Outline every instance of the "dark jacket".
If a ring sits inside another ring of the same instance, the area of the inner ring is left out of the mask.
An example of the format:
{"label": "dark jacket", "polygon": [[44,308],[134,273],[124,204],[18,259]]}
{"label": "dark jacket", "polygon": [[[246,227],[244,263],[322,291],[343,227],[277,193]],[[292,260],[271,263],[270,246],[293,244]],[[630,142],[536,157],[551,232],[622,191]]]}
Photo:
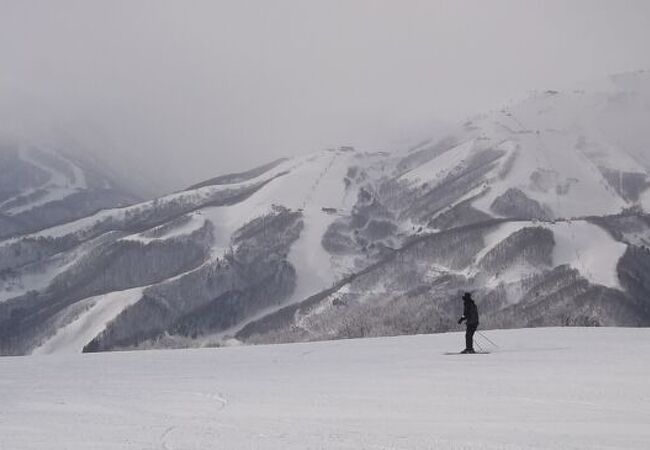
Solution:
{"label": "dark jacket", "polygon": [[479,325],[479,317],[477,307],[474,301],[470,299],[466,299],[464,302],[464,306],[463,319],[467,321],[467,325]]}

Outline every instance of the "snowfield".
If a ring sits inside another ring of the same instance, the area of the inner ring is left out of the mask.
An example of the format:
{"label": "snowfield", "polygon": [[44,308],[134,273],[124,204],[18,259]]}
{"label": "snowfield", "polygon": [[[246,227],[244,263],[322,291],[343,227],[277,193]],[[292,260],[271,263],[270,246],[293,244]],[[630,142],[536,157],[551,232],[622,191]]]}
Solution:
{"label": "snowfield", "polygon": [[[555,222],[523,221],[507,222],[498,226],[486,236],[486,246],[475,256],[475,261],[479,262],[492,250],[509,236],[526,227],[542,227],[552,231],[555,242],[553,257],[553,267],[566,264],[578,270],[585,278],[594,283],[616,289],[621,289],[620,283],[618,279],[617,266],[626,249],[626,245],[613,239],[604,229],[585,220],[568,220]],[[504,279],[501,274],[495,281],[500,281]],[[478,274],[479,268],[472,268],[473,272]],[[515,278],[520,278],[522,274],[516,274]]]}
{"label": "snowfield", "polygon": [[[485,449],[647,449],[650,444],[650,330],[617,328],[551,328],[482,332],[501,347],[488,355],[443,355],[462,348],[463,337],[460,333],[253,347],[0,358],[0,449]],[[479,336],[478,343],[488,346]]]}
{"label": "snowfield", "polygon": [[141,299],[144,288],[140,287],[128,290],[113,292],[89,298],[83,301],[89,305],[86,310],[71,322],[65,326],[57,330],[56,334],[34,350],[33,354],[49,354],[58,352],[81,353],[84,346],[103,330],[109,322],[115,318],[125,308]]}

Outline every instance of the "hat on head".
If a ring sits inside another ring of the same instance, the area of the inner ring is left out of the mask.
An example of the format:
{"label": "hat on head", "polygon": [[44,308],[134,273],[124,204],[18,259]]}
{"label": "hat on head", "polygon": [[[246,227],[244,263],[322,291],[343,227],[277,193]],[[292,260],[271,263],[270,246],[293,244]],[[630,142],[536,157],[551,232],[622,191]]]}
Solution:
{"label": "hat on head", "polygon": [[465,292],[462,298],[464,300],[472,300],[471,293],[467,292]]}

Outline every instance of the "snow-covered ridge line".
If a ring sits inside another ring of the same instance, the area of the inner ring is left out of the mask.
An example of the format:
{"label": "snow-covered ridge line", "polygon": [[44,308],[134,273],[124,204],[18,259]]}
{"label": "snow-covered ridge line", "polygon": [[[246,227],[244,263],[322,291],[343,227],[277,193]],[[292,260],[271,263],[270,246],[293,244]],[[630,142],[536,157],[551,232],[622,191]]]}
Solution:
{"label": "snow-covered ridge line", "polygon": [[193,190],[207,186],[224,185],[230,185],[249,181],[252,179],[257,178],[281,164],[287,162],[289,158],[281,158],[244,172],[222,175],[188,187],[186,190]]}
{"label": "snow-covered ridge line", "polygon": [[[88,185],[83,170],[72,161],[64,156],[59,154],[49,153],[46,156],[66,165],[72,172],[68,174],[56,169],[42,160],[45,154],[40,150],[34,154],[30,154],[37,151],[21,148],[19,154],[21,159],[31,165],[38,168],[49,175],[49,179],[45,184],[19,195],[24,198],[29,197],[31,193],[35,193],[37,190],[44,191],[44,193],[32,201],[20,206],[10,208],[5,213],[15,215],[27,211],[54,201],[60,200],[76,192],[87,189]],[[2,203],[4,204],[16,198],[14,198]]]}
{"label": "snow-covered ridge line", "polygon": [[183,217],[186,218],[181,224],[163,224],[140,233],[129,235],[120,239],[124,241],[133,241],[148,244],[155,241],[162,241],[182,236],[190,235],[203,227],[206,223],[207,219],[203,217],[200,213],[195,212]]}
{"label": "snow-covered ridge line", "polygon": [[116,181],[108,169],[91,161],[87,158],[73,155],[69,152],[44,145],[40,146],[23,142],[10,142],[0,147],[5,174],[0,181],[0,241],[27,235],[65,223],[69,223],[108,208],[132,204],[141,200],[140,196]]}
{"label": "snow-covered ridge line", "polygon": [[[455,312],[451,298],[464,289],[472,289],[482,301],[485,322],[497,327],[556,325],[642,325],[650,323],[646,299],[650,297],[650,288],[641,282],[650,266],[650,217],[644,213],[650,203],[650,159],[635,151],[645,142],[627,136],[647,136],[645,127],[637,133],[620,133],[648,115],[639,96],[614,90],[600,94],[552,91],[474,118],[450,132],[447,138],[420,144],[414,151],[393,154],[360,152],[344,147],[271,163],[246,172],[213,178],[186,190],[128,207],[107,209],[55,228],[53,222],[17,239],[0,241],[0,319],[0,331],[0,352],[7,354],[26,353],[71,317],[56,323],[56,314],[69,307],[72,315],[82,307],[81,300],[138,286],[152,286],[144,299],[121,312],[87,348],[96,351],[186,345],[209,338],[215,344],[251,324],[267,324],[245,343],[281,342],[445,330]],[[14,237],[16,226],[0,216],[0,226]]]}
{"label": "snow-covered ridge line", "polygon": [[91,216],[26,235],[0,240],[0,246],[9,245],[20,240],[29,239],[36,239],[44,237],[58,238],[75,234],[90,229],[94,226],[108,219],[114,220],[118,223],[128,223],[130,214],[136,214],[141,213],[175,203],[185,205],[180,213],[175,213],[173,217],[165,217],[162,222],[169,220],[208,206],[214,201],[213,196],[224,193],[226,201],[230,197],[236,198],[250,190],[258,189],[278,177],[286,174],[286,172],[280,172],[260,181],[255,180],[238,184],[223,186],[209,186],[192,191],[180,192],[146,202],[128,206],[101,210]]}

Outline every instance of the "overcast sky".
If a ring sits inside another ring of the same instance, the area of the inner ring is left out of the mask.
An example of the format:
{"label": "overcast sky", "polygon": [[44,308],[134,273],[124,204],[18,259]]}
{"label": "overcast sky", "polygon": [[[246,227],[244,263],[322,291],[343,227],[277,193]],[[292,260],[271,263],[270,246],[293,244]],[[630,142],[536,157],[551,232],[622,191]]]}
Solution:
{"label": "overcast sky", "polygon": [[304,153],[332,146],[352,144],[370,149],[393,149],[440,130],[440,126],[525,95],[528,90],[553,88],[622,71],[650,68],[650,1],[595,0],[575,1],[502,1],[330,0],[184,1],[0,0],[0,130],[53,140],[73,140],[115,162],[121,168],[159,180],[157,186],[172,190],[220,173],[247,168],[280,156]]}

